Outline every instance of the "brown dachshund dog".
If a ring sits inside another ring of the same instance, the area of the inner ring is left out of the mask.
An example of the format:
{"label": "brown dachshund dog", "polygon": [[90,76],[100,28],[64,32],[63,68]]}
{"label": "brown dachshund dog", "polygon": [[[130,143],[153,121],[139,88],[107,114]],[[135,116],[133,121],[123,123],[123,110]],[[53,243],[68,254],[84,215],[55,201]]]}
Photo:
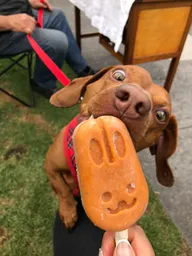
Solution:
{"label": "brown dachshund dog", "polygon": [[[167,161],[170,156],[174,153],[177,143],[177,123],[176,119],[172,114],[171,103],[169,95],[163,87],[154,84],[148,72],[142,68],[137,66],[125,66],[121,65],[106,68],[94,75],[83,78],[74,79],[69,86],[62,89],[51,97],[50,103],[57,107],[70,107],[80,102],[80,114],[78,118],[78,122],[88,119],[92,114],[94,118],[104,115],[109,115],[117,117],[123,121],[129,131],[137,152],[145,148],[149,147],[152,154],[154,154],[156,159],[156,166],[157,178],[160,183],[165,186],[172,186],[174,182],[173,175]],[[47,154],[44,168],[50,181],[51,185],[57,194],[59,199],[59,213],[62,220],[67,228],[72,228],[75,224],[77,220],[76,202],[72,192],[76,186],[73,176],[69,170],[69,166],[64,153],[64,135],[66,128],[65,126],[56,137]]]}

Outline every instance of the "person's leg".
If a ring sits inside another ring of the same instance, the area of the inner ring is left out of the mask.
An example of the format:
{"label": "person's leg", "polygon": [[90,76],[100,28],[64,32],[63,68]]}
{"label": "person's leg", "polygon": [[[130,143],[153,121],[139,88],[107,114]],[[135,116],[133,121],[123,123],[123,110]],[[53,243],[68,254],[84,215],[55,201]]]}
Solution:
{"label": "person's leg", "polygon": [[26,37],[26,34],[22,33],[15,32],[11,32],[7,34],[4,34],[3,37],[3,41],[1,37],[0,40],[0,55],[3,56],[11,56],[32,50],[32,49]]}
{"label": "person's leg", "polygon": [[99,250],[104,232],[95,226],[88,218],[85,212],[79,198],[78,201],[78,205],[77,210],[79,219],[75,227],[72,231],[68,232],[68,230],[64,226],[57,212],[54,226],[53,239],[53,244],[54,256],[81,256],[79,255],[88,256],[98,256]]}
{"label": "person's leg", "polygon": [[68,42],[68,50],[66,56],[66,61],[74,72],[76,72],[78,75],[84,73],[82,72],[88,68],[86,61],[81,54],[80,50],[73,35],[67,20],[62,10],[58,8],[53,8],[52,12],[45,10],[44,15],[44,28],[47,28],[61,31],[62,32],[67,36]]}
{"label": "person's leg", "polygon": [[[48,29],[41,29],[37,27],[33,33],[33,37],[37,42],[40,46],[59,67],[62,67],[67,51],[68,46],[68,42],[67,38],[64,33],[56,30]],[[28,51],[33,51],[25,33],[12,32],[5,36],[1,42],[0,49],[0,55],[12,55],[17,54]],[[56,88],[56,78],[41,61],[37,56],[34,75],[34,79],[35,83],[42,88],[47,90],[51,90]]]}
{"label": "person's leg", "polygon": [[[36,29],[33,34],[33,37],[36,41],[43,49],[53,61],[57,64],[59,68],[62,68],[67,52],[68,45],[68,41],[66,35],[63,33],[59,31],[51,29]],[[38,56],[36,58],[36,62],[34,74],[34,80],[37,85],[42,87],[44,88],[55,89],[56,87],[56,78],[48,69]]]}

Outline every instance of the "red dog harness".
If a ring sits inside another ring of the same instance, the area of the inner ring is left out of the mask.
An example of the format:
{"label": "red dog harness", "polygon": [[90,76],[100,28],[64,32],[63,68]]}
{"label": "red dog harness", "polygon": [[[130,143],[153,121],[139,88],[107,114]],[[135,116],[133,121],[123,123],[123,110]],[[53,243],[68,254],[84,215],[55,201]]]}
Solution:
{"label": "red dog harness", "polygon": [[66,126],[65,130],[63,144],[64,142],[64,154],[66,158],[68,166],[70,170],[74,180],[76,184],[76,188],[73,191],[74,196],[80,196],[79,191],[80,193],[79,188],[78,181],[76,168],[76,164],[74,152],[73,141],[72,139],[73,133],[76,127],[80,122],[79,121],[79,115],[78,115]]}

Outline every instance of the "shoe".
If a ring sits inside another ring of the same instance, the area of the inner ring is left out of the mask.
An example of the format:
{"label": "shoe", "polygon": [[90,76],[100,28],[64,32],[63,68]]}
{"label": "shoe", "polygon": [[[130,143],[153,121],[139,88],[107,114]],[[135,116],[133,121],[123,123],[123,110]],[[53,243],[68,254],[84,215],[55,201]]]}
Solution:
{"label": "shoe", "polygon": [[32,90],[38,93],[44,97],[48,99],[50,99],[51,96],[55,93],[56,93],[57,89],[56,88],[54,89],[48,89],[41,87],[36,84],[34,80],[32,80]]}
{"label": "shoe", "polygon": [[78,74],[78,77],[86,77],[87,76],[96,74],[96,73],[91,67],[87,66],[85,69]]}

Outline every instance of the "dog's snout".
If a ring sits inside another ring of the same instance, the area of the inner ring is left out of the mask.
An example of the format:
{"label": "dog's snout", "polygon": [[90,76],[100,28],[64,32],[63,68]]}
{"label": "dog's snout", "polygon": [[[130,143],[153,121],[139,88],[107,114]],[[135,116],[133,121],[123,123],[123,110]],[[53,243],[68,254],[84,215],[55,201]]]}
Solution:
{"label": "dog's snout", "polygon": [[141,116],[146,116],[144,115],[148,114],[151,109],[151,105],[150,100],[146,99],[148,100],[142,102],[142,101],[136,104],[135,107],[136,112]]}
{"label": "dog's snout", "polygon": [[116,90],[115,95],[120,101],[125,102],[123,101],[128,101],[130,95],[129,91],[124,88],[120,87]]}
{"label": "dog's snout", "polygon": [[117,88],[116,87],[115,96],[115,104],[117,108],[120,112],[121,114],[125,114],[128,117],[136,118],[138,117],[145,116],[150,112],[151,108],[151,102],[149,96],[140,88],[133,85],[122,85]]}

